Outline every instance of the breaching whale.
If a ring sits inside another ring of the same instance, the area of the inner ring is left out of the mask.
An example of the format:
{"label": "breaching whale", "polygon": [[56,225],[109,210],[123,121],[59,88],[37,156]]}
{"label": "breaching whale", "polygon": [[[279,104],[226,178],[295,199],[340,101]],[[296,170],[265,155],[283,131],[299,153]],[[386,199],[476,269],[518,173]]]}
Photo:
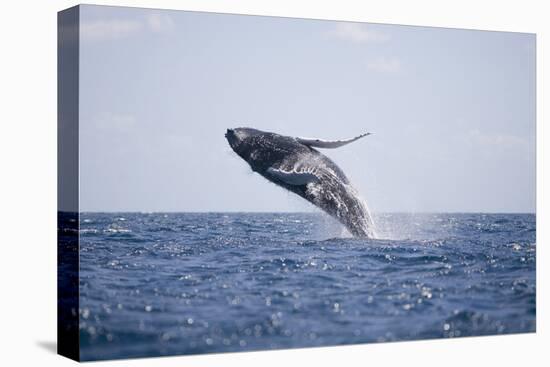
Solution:
{"label": "breaching whale", "polygon": [[342,223],[354,237],[375,237],[373,222],[366,205],[361,199],[341,169],[331,160],[314,148],[335,148],[343,146],[371,134],[363,134],[351,139],[330,141],[318,139],[301,138],[285,136],[270,132],[266,132],[250,128],[227,129],[225,136],[234,152],[247,162],[253,170],[268,180],[300,196],[321,209]]}

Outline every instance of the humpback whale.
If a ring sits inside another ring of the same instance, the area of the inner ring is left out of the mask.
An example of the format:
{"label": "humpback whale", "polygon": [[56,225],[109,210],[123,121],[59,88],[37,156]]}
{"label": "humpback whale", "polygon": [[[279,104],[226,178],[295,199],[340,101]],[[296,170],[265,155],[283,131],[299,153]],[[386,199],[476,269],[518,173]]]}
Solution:
{"label": "humpback whale", "polygon": [[241,128],[227,129],[225,136],[232,150],[250,165],[253,171],[261,175],[269,181],[298,195],[324,211],[344,225],[353,236],[375,238],[374,225],[366,204],[360,199],[359,195],[341,169],[331,160],[314,148],[322,148],[329,149],[341,147],[371,134],[366,133],[350,139],[329,141],[328,140],[292,137],[250,128]]}

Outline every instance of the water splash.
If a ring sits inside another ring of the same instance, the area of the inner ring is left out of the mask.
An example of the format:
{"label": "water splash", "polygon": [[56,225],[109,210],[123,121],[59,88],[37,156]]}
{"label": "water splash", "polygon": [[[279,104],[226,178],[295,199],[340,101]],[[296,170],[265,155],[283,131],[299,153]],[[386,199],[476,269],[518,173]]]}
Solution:
{"label": "water splash", "polygon": [[312,183],[307,185],[308,194],[313,198],[313,202],[327,213],[342,223],[349,231],[353,236],[360,237],[376,238],[377,236],[373,219],[365,201],[349,183],[343,183],[336,175],[333,177],[323,177],[323,184]]}

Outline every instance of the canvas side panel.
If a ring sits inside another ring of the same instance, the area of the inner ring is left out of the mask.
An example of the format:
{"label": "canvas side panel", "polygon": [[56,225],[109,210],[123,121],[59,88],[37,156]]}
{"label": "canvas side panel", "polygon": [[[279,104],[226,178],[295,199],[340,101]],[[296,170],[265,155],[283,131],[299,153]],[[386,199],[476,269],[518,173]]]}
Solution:
{"label": "canvas side panel", "polygon": [[78,230],[79,196],[79,140],[79,7],[77,6],[58,13],[58,157],[58,277],[57,342],[59,354],[75,360],[79,360],[79,238]]}

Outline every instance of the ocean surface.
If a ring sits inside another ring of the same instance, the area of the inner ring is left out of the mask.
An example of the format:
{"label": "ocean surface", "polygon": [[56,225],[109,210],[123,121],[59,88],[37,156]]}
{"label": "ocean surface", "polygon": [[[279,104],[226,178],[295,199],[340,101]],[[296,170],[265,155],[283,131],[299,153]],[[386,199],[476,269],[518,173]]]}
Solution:
{"label": "ocean surface", "polygon": [[531,332],[535,331],[536,309],[536,284],[535,277],[536,247],[535,214],[380,214],[374,216],[378,239],[350,239],[337,223],[323,214],[308,213],[85,213],[80,216],[80,282],[79,329],[82,359],[87,360],[303,347]]}

